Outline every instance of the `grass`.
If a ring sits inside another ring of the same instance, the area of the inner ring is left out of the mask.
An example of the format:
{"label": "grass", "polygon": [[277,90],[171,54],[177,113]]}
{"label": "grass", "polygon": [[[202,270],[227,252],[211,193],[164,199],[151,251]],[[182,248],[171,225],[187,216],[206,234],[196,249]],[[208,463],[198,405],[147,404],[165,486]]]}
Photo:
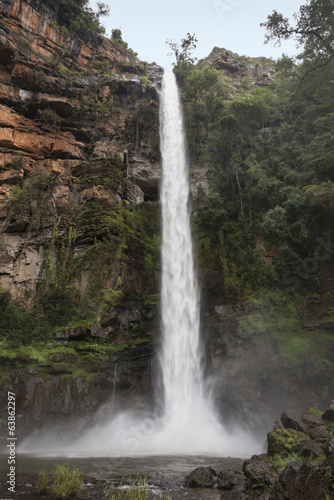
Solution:
{"label": "grass", "polygon": [[321,418],[324,413],[323,411],[315,407],[310,407],[307,411],[308,414],[320,417]]}
{"label": "grass", "polygon": [[[112,487],[105,491],[105,496],[104,500],[146,500],[148,497],[148,486],[145,478],[140,478],[138,481],[128,486],[122,484],[117,488]],[[166,495],[160,495],[160,500],[172,500],[170,496]],[[157,500],[157,497],[154,497],[154,500]]]}
{"label": "grass", "polygon": [[80,469],[69,464],[58,464],[55,469],[53,485],[52,491],[55,498],[58,499],[62,499],[62,500],[75,495],[79,491],[83,484],[82,472]]}
{"label": "grass", "polygon": [[43,494],[46,493],[49,482],[49,474],[47,471],[43,470],[42,469],[39,473],[38,477],[37,490],[39,494]]}
{"label": "grass", "polygon": [[273,455],[275,456],[270,457],[270,461],[272,465],[272,470],[273,468],[275,472],[279,469],[284,468],[291,462],[306,462],[316,466],[320,465],[325,459],[324,455],[310,459],[308,458],[307,460],[298,453],[291,453],[286,456],[282,456],[278,454]]}

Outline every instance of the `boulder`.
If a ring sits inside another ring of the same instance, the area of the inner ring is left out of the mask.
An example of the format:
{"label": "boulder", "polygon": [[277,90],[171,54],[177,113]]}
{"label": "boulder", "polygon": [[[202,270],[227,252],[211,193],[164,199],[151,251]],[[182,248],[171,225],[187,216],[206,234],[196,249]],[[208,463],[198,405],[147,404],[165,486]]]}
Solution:
{"label": "boulder", "polygon": [[186,487],[199,488],[203,487],[207,488],[211,488],[218,484],[218,479],[217,474],[213,468],[209,467],[198,467],[187,476],[186,481]]}
{"label": "boulder", "polygon": [[[287,500],[304,500],[308,499],[317,500],[322,500],[326,498],[326,494],[330,495],[328,482],[325,480],[324,469],[318,468],[304,462],[290,462],[281,474],[279,481],[282,484]],[[332,495],[328,497],[332,499]]]}
{"label": "boulder", "polygon": [[296,453],[300,454],[302,451],[304,446],[311,441],[310,437],[304,433],[293,429],[276,429],[267,434],[268,450],[268,455],[273,456],[276,454],[278,454],[282,456],[286,456],[292,453]]}
{"label": "boulder", "polygon": [[245,475],[249,480],[249,485],[254,489],[266,487],[271,487],[277,480],[278,476],[270,471],[271,466],[272,466],[267,454],[262,454],[260,455],[253,455],[250,459],[243,462],[243,471]]}
{"label": "boulder", "polygon": [[300,432],[305,432],[307,428],[307,426],[298,418],[292,415],[285,412],[281,414],[281,421],[284,426],[284,428],[289,429],[293,429]]}
{"label": "boulder", "polygon": [[321,425],[324,425],[324,422],[322,418],[307,411],[302,416],[302,421],[309,427],[313,427]]}
{"label": "boulder", "polygon": [[223,470],[218,473],[218,489],[227,490],[225,491],[235,489],[241,492],[245,492],[247,488],[247,479],[244,473],[239,471],[229,470]]}
{"label": "boulder", "polygon": [[326,410],[322,416],[323,419],[332,422],[334,422],[334,400],[333,400],[330,405],[328,409],[326,409]]}

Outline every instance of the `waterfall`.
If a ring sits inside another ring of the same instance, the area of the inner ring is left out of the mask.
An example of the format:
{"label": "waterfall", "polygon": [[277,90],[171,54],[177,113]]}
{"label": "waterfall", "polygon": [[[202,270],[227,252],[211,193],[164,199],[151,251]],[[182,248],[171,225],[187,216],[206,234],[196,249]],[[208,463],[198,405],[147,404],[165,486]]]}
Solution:
{"label": "waterfall", "polygon": [[169,417],[188,423],[189,418],[193,418],[195,407],[203,403],[203,378],[199,345],[199,310],[198,289],[194,268],[188,197],[189,189],[188,168],[185,151],[185,142],[182,112],[175,76],[172,71],[165,71],[161,96],[160,119],[161,150],[163,167],[161,189],[161,199],[163,228],[162,247],[162,277],[161,300],[163,344],[162,345],[161,362],[165,395],[165,407]]}

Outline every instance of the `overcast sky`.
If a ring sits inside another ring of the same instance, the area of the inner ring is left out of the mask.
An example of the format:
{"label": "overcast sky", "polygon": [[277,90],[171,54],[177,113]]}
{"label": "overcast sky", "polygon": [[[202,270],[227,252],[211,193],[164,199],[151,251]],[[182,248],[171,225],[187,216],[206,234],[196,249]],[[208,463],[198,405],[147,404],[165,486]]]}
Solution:
{"label": "overcast sky", "polygon": [[[154,61],[164,67],[171,67],[173,58],[167,56],[169,49],[165,42],[168,38],[179,42],[189,32],[198,38],[198,44],[194,56],[200,59],[206,57],[215,46],[222,47],[242,55],[255,57],[260,56],[278,58],[284,53],[290,56],[297,55],[299,51],[293,41],[284,42],[281,47],[275,47],[271,44],[264,45],[264,39],[265,29],[260,27],[260,23],[266,21],[268,15],[275,10],[290,18],[307,1],[293,0],[103,0],[110,8],[110,16],[102,19],[109,37],[113,28],[121,29],[123,38],[135,52],[138,52],[140,59],[149,62]],[[91,7],[96,8],[96,0],[90,0]]]}

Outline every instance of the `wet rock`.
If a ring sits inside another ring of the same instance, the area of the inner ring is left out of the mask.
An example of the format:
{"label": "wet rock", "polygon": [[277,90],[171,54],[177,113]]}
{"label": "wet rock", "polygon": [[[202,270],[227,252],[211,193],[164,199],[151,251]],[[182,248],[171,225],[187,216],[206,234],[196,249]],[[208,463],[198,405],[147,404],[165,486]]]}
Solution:
{"label": "wet rock", "polygon": [[330,452],[332,453],[326,453],[326,458],[322,464],[322,467],[327,468],[325,467],[330,467],[332,471],[333,474],[334,470],[334,452]]}
{"label": "wet rock", "polygon": [[326,456],[332,453],[334,453],[334,439],[331,439],[327,444],[324,449],[325,454]]}
{"label": "wet rock", "polygon": [[309,427],[313,427],[321,425],[325,424],[322,418],[316,415],[312,414],[307,411],[302,416],[302,421]]}
{"label": "wet rock", "polygon": [[325,441],[329,439],[330,437],[330,432],[327,427],[328,426],[323,425],[319,425],[314,427],[310,429],[308,433],[313,440],[318,441]]}
{"label": "wet rock", "polygon": [[199,488],[203,487],[207,488],[211,488],[218,484],[218,479],[217,474],[213,468],[209,467],[198,467],[187,476],[186,481],[186,487]]}
{"label": "wet rock", "polygon": [[75,354],[69,353],[55,353],[50,359],[50,361],[55,362],[59,362],[57,363],[63,362],[76,363],[78,358],[77,357]]}
{"label": "wet rock", "polygon": [[311,441],[309,436],[304,433],[297,431],[293,429],[277,429],[272,431],[267,435],[268,451],[268,455],[273,456],[277,454],[282,456],[286,456],[292,453],[300,453]]}
{"label": "wet rock", "polygon": [[284,412],[281,416],[280,420],[286,429],[293,429],[300,432],[305,432],[306,428],[306,425],[298,418],[294,416]]}
{"label": "wet rock", "polygon": [[221,500],[245,500],[250,498],[248,495],[240,491],[234,489],[232,490],[226,491],[220,496]]}
{"label": "wet rock", "polygon": [[334,401],[332,401],[330,405],[326,410],[322,416],[323,419],[332,422],[334,422]]}
{"label": "wet rock", "polygon": [[293,462],[288,464],[280,476],[279,481],[283,487],[287,500],[303,500],[308,499],[317,500],[321,500],[325,497],[326,493],[329,494],[328,483],[323,475],[323,471],[321,468],[317,468],[304,462]]}
{"label": "wet rock", "polygon": [[245,475],[248,480],[248,485],[254,489],[261,489],[265,487],[272,487],[276,482],[278,477],[277,474],[270,472],[272,466],[267,455],[265,453],[260,455],[254,455],[248,460],[244,461],[243,466],[243,471]]}
{"label": "wet rock", "polygon": [[230,490],[234,489],[240,492],[245,492],[247,488],[247,479],[244,473],[239,471],[228,470],[224,470],[218,473],[218,479],[219,483],[218,485],[218,489],[226,490]]}

